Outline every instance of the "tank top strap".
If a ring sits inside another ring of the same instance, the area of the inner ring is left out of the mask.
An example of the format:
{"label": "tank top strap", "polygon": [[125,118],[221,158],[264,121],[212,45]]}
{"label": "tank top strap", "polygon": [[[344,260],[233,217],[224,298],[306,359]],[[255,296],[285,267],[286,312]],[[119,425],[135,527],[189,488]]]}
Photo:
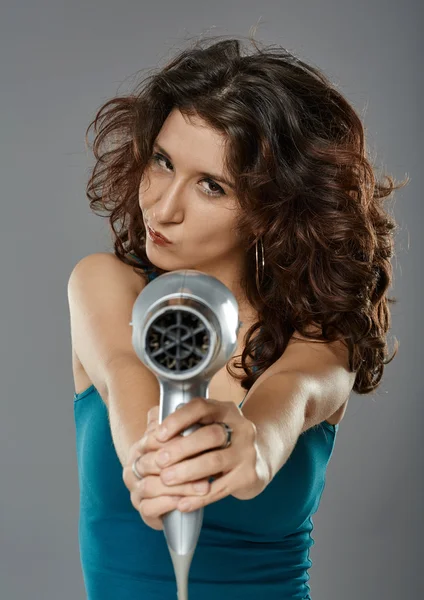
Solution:
{"label": "tank top strap", "polygon": [[158,275],[158,273],[154,271],[154,267],[153,269],[148,265],[139,257],[134,253],[132,252],[128,252],[128,255],[132,257],[135,261],[139,263],[141,267],[145,272],[148,277],[149,282],[156,278]]}

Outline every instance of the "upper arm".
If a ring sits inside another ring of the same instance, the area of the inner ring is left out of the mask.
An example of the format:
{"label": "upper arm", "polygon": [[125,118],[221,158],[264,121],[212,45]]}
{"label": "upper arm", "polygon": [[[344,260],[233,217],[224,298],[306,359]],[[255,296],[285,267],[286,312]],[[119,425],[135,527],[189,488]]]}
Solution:
{"label": "upper arm", "polygon": [[322,373],[326,367],[331,367],[349,374],[348,348],[345,342],[340,340],[329,342],[318,340],[319,341],[311,340],[295,332],[288,344],[284,353],[275,363],[278,371],[294,370],[299,372],[315,374]]}
{"label": "upper arm", "polygon": [[295,332],[295,336],[291,338],[284,352],[255,382],[247,394],[244,405],[257,388],[271,376],[280,375],[299,375],[303,383],[310,390],[308,404],[305,410],[306,417],[308,422],[306,426],[310,427],[327,419],[335,413],[347,399],[354,385],[356,373],[350,371],[348,361],[348,349],[344,341],[324,342],[316,342],[308,339]]}
{"label": "upper arm", "polygon": [[296,333],[296,338],[291,340],[282,356],[275,364],[275,373],[295,372],[301,375],[305,382],[310,382],[312,392],[306,413],[309,421],[306,426],[312,426],[329,418],[345,403],[354,385],[356,374],[349,369],[349,352],[346,343],[340,340],[330,342],[312,341]]}
{"label": "upper arm", "polygon": [[122,358],[125,365],[132,362],[147,370],[136,354],[132,344],[132,330],[130,325],[133,306],[138,295],[145,284],[140,280],[140,289],[137,289],[130,277],[128,271],[115,255],[107,253],[95,253],[82,258],[73,269],[68,282],[68,291],[72,344],[74,350],[92,383],[103,397],[107,394],[108,381],[114,372],[115,365],[119,365]]}

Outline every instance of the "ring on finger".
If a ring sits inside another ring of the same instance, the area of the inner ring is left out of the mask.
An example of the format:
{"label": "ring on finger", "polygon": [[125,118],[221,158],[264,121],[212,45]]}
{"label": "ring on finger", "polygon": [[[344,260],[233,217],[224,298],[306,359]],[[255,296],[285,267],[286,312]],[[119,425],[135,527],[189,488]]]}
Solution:
{"label": "ring on finger", "polygon": [[137,479],[141,480],[143,479],[143,475],[140,474],[137,468],[137,464],[138,460],[143,456],[141,455],[140,455],[133,461],[132,466],[132,470]]}

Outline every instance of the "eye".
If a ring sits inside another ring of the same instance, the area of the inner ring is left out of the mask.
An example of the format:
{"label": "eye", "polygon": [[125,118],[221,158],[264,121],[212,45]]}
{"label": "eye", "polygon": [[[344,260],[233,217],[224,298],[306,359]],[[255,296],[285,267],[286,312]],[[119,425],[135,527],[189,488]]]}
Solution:
{"label": "eye", "polygon": [[207,191],[205,188],[204,191],[207,195],[216,196],[221,196],[226,195],[223,189],[216,183],[212,180],[206,178],[202,180],[210,185],[215,186],[216,189],[217,187],[217,191]]}
{"label": "eye", "polygon": [[[206,182],[210,185],[214,186],[218,189],[215,191],[209,191],[203,187],[202,190],[206,195],[211,196],[217,196],[215,197],[226,195],[225,191],[216,183],[211,179],[205,177],[202,181]],[[170,162],[166,157],[159,153],[155,153],[152,157],[153,162],[157,164],[162,160],[168,165],[172,166]]]}
{"label": "eye", "polygon": [[164,163],[170,164],[168,160],[163,155],[159,154],[153,154],[152,158],[153,162],[158,164],[160,160],[164,160],[166,162]]}

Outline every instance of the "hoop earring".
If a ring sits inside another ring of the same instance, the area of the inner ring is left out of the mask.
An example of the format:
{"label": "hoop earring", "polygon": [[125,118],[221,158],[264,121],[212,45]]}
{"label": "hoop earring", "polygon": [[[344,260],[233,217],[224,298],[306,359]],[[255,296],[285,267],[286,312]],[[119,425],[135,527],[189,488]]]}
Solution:
{"label": "hoop earring", "polygon": [[260,292],[259,288],[261,283],[263,282],[265,265],[264,256],[264,249],[263,245],[262,238],[260,238],[261,248],[262,273],[260,282],[259,284],[259,279],[258,270],[259,272],[258,263],[258,240],[257,240],[255,245],[256,257],[256,283],[258,291],[259,292]]}

